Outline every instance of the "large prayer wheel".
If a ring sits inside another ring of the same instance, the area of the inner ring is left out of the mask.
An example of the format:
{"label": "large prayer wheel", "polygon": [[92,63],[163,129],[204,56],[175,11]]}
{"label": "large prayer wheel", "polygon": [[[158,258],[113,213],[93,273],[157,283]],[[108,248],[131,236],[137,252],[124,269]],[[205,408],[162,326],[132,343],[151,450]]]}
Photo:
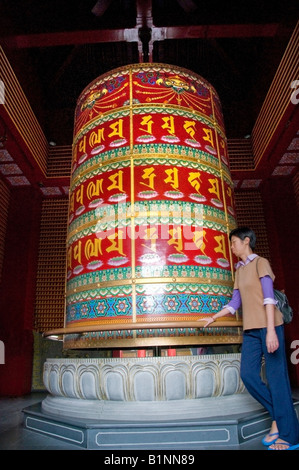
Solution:
{"label": "large prayer wheel", "polygon": [[65,328],[71,332],[64,337],[64,348],[103,348],[180,344],[199,344],[209,342],[238,342],[236,330],[230,327],[209,328],[205,330],[188,327],[189,323],[219,310],[230,298],[232,290],[232,260],[230,252],[228,234],[235,225],[234,213],[233,186],[228,166],[227,147],[220,102],[214,88],[204,79],[190,71],[171,65],[150,63],[131,65],[114,70],[97,78],[83,91],[78,100],[75,119],[67,246],[67,267]]}

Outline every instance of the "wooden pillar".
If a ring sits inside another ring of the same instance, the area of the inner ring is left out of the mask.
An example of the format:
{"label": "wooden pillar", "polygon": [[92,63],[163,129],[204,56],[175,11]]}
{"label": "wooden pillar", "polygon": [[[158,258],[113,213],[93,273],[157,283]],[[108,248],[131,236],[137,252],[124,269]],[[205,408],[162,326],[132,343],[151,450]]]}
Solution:
{"label": "wooden pillar", "polygon": [[0,340],[4,343],[5,351],[5,363],[0,365],[0,396],[20,396],[31,392],[33,349],[33,330],[37,259],[40,215],[41,199],[37,193],[31,188],[12,189],[7,225],[7,229],[3,265],[2,282],[0,288],[1,309],[0,320]]}
{"label": "wooden pillar", "polygon": [[295,353],[298,349],[299,331],[299,293],[298,289],[299,281],[299,272],[298,268],[299,250],[298,238],[299,228],[299,219],[293,185],[291,180],[286,178],[272,178],[265,187],[263,193],[263,198],[267,223],[267,229],[273,269],[276,276],[275,287],[285,290],[291,305],[294,311],[294,317],[291,323],[285,326],[286,350],[289,366],[289,373],[292,386],[299,387],[299,353]]}

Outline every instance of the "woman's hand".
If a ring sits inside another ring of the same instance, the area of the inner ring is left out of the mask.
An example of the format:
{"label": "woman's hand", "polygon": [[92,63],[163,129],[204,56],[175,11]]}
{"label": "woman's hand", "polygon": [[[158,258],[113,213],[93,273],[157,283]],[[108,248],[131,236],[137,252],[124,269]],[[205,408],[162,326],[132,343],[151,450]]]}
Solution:
{"label": "woman's hand", "polygon": [[230,313],[230,312],[225,306],[222,310],[210,317],[206,320],[202,318],[197,321],[203,321],[207,322],[203,325],[204,328],[208,326],[216,320],[216,318],[218,318],[226,315]]}
{"label": "woman's hand", "polygon": [[204,325],[204,327],[207,327],[208,326],[215,321],[213,317],[212,317],[208,318],[208,319]]}
{"label": "woman's hand", "polygon": [[196,321],[203,321],[207,322],[203,325],[203,328],[205,328],[215,321],[217,317],[218,318],[225,316],[223,315],[227,315],[231,312],[227,309],[229,308],[224,307],[221,311],[214,314],[214,315],[210,317],[206,320],[204,318],[200,318],[200,319]]}
{"label": "woman's hand", "polygon": [[204,329],[206,327],[215,321],[213,317],[209,317],[207,320],[203,319],[199,319],[198,321],[206,321],[206,322],[203,326]]}
{"label": "woman's hand", "polygon": [[274,305],[272,304],[266,304],[267,325],[266,344],[268,353],[272,353],[276,351],[279,347],[279,343],[277,335],[275,330],[274,313]]}
{"label": "woman's hand", "polygon": [[273,331],[271,328],[270,332],[268,329],[266,336],[266,344],[268,353],[272,353],[276,351],[278,349],[279,345],[279,343],[277,335],[275,329]]}

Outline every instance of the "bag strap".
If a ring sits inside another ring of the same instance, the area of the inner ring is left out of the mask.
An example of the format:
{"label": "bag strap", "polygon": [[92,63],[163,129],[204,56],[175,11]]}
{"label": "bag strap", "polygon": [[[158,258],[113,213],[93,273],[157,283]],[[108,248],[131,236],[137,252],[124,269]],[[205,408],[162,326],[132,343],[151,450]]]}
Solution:
{"label": "bag strap", "polygon": [[259,279],[260,279],[258,269],[258,262],[260,258],[260,256],[257,256],[256,267],[256,271]]}

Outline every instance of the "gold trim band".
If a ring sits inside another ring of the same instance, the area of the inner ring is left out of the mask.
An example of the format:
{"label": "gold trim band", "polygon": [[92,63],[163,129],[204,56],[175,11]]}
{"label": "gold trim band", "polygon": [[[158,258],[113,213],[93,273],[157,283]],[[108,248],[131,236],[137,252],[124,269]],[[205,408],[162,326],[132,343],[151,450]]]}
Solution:
{"label": "gold trim band", "polygon": [[232,287],[232,280],[227,280],[221,279],[217,285],[216,279],[210,279],[202,278],[202,279],[190,277],[186,278],[181,277],[177,278],[176,277],[158,278],[148,278],[144,277],[140,279],[132,278],[128,280],[124,279],[119,281],[117,280],[100,282],[77,287],[67,291],[67,295],[70,295],[87,290],[89,291],[95,289],[118,286],[136,285],[159,284],[167,284],[180,283],[196,285],[205,284],[210,284],[223,286]]}

